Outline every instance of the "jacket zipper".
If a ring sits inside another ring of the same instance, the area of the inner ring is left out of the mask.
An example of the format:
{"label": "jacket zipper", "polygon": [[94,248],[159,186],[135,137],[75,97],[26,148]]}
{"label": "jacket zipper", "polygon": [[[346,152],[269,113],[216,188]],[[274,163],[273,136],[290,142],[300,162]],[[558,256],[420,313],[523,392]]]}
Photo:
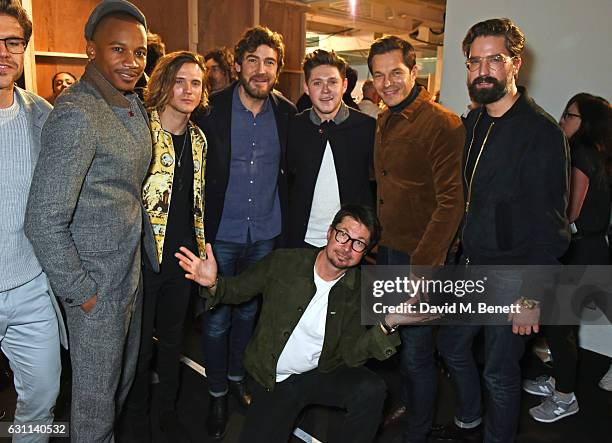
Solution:
{"label": "jacket zipper", "polygon": [[[464,168],[464,181],[468,189],[468,193],[466,201],[464,221],[461,236],[462,243],[464,243],[464,233],[467,221],[471,199],[473,180],[477,170],[481,156],[491,131],[495,123],[493,121],[489,126],[475,162],[473,170],[468,184],[467,177],[467,169],[471,152],[475,137],[475,132],[483,112],[482,110],[474,126],[471,140],[468,151]],[[466,268],[469,264],[470,260],[468,256],[466,259]]]}

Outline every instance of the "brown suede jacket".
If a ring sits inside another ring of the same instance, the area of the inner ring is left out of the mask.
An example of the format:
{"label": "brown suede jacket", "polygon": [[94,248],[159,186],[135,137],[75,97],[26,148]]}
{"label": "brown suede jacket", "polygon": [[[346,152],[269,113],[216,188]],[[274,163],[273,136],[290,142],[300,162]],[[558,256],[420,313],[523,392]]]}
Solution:
{"label": "brown suede jacket", "polygon": [[374,163],[377,186],[377,208],[383,231],[380,244],[410,254],[413,265],[438,266],[444,263],[448,249],[457,231],[463,213],[464,203],[461,175],[461,165],[465,131],[460,118],[432,100],[428,92],[422,87],[415,100],[403,111],[394,113],[387,109],[379,115],[377,122]]}

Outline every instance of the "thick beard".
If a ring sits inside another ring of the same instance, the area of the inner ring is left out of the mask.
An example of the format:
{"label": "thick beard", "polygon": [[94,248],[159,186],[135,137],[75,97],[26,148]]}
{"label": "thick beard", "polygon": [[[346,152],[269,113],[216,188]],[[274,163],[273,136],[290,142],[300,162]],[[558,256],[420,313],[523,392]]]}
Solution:
{"label": "thick beard", "polygon": [[[483,105],[493,103],[499,100],[508,93],[508,82],[506,81],[502,82],[493,77],[487,76],[479,77],[470,83],[468,83],[468,89],[470,97],[473,102]],[[493,87],[484,89],[477,88],[478,84],[485,81],[493,84]]]}
{"label": "thick beard", "polygon": [[267,98],[273,88],[273,84],[268,87],[265,91],[261,91],[257,89],[252,88],[247,80],[243,76],[240,72],[239,81],[243,88],[246,93],[252,98],[261,100]]}

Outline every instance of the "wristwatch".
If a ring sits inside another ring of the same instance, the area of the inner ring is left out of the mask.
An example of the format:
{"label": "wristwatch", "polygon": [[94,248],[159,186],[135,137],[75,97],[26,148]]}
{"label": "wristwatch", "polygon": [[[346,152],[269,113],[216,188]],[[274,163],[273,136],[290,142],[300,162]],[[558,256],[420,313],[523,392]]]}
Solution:
{"label": "wristwatch", "polygon": [[398,325],[391,326],[387,324],[386,320],[384,317],[380,323],[381,328],[382,328],[386,335],[389,335],[397,331]]}
{"label": "wristwatch", "polygon": [[538,306],[539,302],[535,300],[531,299],[528,299],[524,297],[520,297],[518,301],[519,306],[524,309],[531,310],[532,310]]}

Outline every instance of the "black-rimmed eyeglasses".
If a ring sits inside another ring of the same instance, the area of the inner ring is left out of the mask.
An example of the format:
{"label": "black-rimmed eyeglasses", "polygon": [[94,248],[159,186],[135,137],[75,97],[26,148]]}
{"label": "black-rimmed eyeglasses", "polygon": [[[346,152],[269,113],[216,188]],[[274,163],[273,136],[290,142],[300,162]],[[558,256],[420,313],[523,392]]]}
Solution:
{"label": "black-rimmed eyeglasses", "polygon": [[8,52],[14,54],[20,54],[24,53],[27,46],[27,42],[25,39],[13,37],[8,38],[0,38],[0,41],[4,42],[4,44]]}
{"label": "black-rimmed eyeglasses", "polygon": [[562,114],[562,118],[564,119],[575,118],[580,118],[582,117],[578,114],[572,113],[568,111],[566,111]]}
{"label": "black-rimmed eyeglasses", "polygon": [[346,244],[347,242],[351,241],[351,247],[354,251],[359,253],[363,252],[367,249],[368,245],[362,241],[354,238],[350,237],[348,233],[340,229],[334,228],[335,232],[335,239],[338,243],[342,244]]}

